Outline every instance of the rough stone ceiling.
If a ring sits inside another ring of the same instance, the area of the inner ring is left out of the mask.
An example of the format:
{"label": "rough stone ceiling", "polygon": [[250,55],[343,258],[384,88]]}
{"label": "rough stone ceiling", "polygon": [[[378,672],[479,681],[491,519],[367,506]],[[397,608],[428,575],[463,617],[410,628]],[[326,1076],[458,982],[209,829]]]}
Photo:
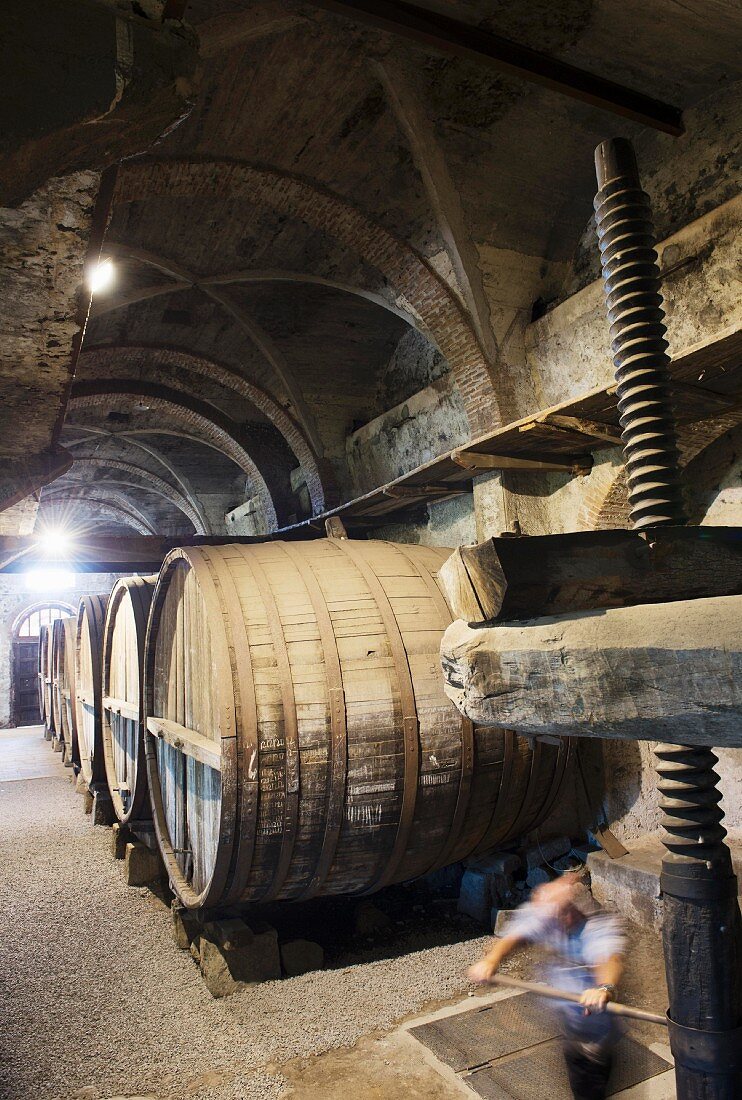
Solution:
{"label": "rough stone ceiling", "polygon": [[[144,154],[120,165],[105,245],[118,267],[115,291],[94,301],[62,440],[84,424],[100,429],[111,412],[130,417],[127,429],[153,431],[156,422],[171,431],[167,470],[158,459],[109,434],[104,454],[112,461],[142,467],[142,476],[118,470],[119,491],[154,528],[192,530],[194,522],[161,493],[179,493],[190,476],[197,500],[209,492],[193,470],[193,448],[205,447],[203,465],[219,475],[211,506],[223,511],[240,502],[244,484],[271,498],[278,524],[303,513],[297,487],[305,479],[314,511],[353,491],[344,454],[347,434],[449,369],[474,431],[518,409],[509,393],[507,334],[527,321],[535,300],[554,300],[592,273],[579,248],[593,206],[592,148],[607,135],[628,134],[649,153],[687,150],[698,135],[672,138],[468,61],[445,58],[294,0],[190,0],[184,14],[201,36],[202,71],[196,105],[187,119]],[[426,7],[483,27],[691,111],[703,112],[706,96],[720,101],[740,74],[738,50],[742,16],[735,2],[681,3],[676,0],[535,0],[427,0]],[[115,468],[86,466],[62,480],[93,500]],[[155,468],[169,490],[140,484]],[[718,201],[711,163],[703,186]],[[50,500],[60,482],[43,492]]]}

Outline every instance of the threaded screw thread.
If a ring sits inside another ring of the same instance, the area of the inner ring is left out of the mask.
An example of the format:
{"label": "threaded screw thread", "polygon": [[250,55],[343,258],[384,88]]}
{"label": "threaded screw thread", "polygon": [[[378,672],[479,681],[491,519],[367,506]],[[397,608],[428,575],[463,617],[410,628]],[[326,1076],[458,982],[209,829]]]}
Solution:
{"label": "threaded screw thread", "polygon": [[678,467],[678,457],[670,395],[666,332],[653,225],[648,197],[641,188],[631,145],[619,139],[602,144],[596,153],[601,186],[594,201],[613,356],[616,373],[618,405],[625,454],[632,527],[636,529],[685,523]]}

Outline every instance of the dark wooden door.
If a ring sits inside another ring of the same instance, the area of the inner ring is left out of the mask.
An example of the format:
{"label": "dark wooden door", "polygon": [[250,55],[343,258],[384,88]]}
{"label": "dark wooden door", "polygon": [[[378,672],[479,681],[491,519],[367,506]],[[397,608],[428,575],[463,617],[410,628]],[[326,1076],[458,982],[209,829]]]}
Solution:
{"label": "dark wooden door", "polygon": [[20,726],[38,724],[41,720],[39,705],[38,682],[38,638],[22,638],[14,640],[14,699],[15,725]]}

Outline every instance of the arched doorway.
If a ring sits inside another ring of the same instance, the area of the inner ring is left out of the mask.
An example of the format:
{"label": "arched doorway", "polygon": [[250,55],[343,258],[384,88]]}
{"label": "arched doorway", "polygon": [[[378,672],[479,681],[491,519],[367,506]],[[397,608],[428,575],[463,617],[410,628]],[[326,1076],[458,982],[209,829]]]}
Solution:
{"label": "arched doorway", "polygon": [[14,726],[37,725],[41,720],[39,707],[37,675],[38,661],[39,635],[42,626],[47,626],[60,617],[75,613],[72,605],[60,602],[33,604],[21,612],[14,623],[11,657],[11,721]]}

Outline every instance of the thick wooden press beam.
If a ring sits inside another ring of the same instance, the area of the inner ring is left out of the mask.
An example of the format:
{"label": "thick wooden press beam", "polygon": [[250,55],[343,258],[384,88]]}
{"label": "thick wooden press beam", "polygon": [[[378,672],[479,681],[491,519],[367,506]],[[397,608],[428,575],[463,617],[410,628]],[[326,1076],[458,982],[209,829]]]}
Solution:
{"label": "thick wooden press beam", "polygon": [[[603,424],[586,418],[546,412],[534,421],[534,425],[568,433],[576,432],[591,438],[606,442],[610,445],[621,445],[622,441],[620,431],[607,424]],[[529,429],[533,425],[525,425],[519,430],[523,431]]]}
{"label": "thick wooden press beam", "polygon": [[514,456],[491,454],[465,448],[459,448],[451,452],[451,459],[455,464],[467,469],[510,470],[552,471],[579,474],[589,473],[593,463],[592,456],[564,456],[563,460],[540,460]]}
{"label": "thick wooden press beam", "polygon": [[742,747],[742,595],[619,608],[474,627],[457,619],[445,632],[441,648],[446,693],[463,715],[480,725],[505,727],[525,735],[587,736],[690,743],[707,746]]}
{"label": "thick wooden press beam", "polygon": [[518,538],[496,537],[472,547],[460,546],[443,565],[439,575],[454,615],[470,622],[509,620],[603,608],[742,593],[742,527],[666,527],[645,531],[604,530]]}
{"label": "thick wooden press beam", "polygon": [[551,90],[675,136],[685,132],[680,109],[483,29],[401,0],[311,0],[316,6],[409,40],[436,53],[464,58],[545,87]]}

